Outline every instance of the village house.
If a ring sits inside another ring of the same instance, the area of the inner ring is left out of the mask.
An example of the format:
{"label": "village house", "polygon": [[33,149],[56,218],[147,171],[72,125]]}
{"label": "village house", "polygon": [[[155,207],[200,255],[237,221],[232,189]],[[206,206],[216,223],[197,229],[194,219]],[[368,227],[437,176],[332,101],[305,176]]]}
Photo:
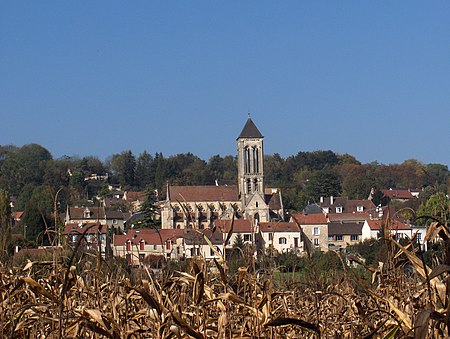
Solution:
{"label": "village house", "polygon": [[259,225],[259,230],[262,240],[262,246],[267,250],[274,250],[279,253],[288,252],[293,252],[297,254],[303,254],[303,245],[300,227],[294,222],[261,222]]}
{"label": "village house", "polygon": [[362,231],[363,223],[354,223],[346,222],[348,223],[332,222],[328,223],[328,248],[335,250],[341,250],[346,248],[347,246],[356,244],[362,240]]}
{"label": "village house", "polygon": [[397,200],[403,202],[413,199],[417,198],[418,197],[417,190],[414,190],[414,196],[411,191],[412,190],[406,189],[400,189],[396,188],[396,189],[391,188],[389,189],[385,189],[381,190],[384,196],[388,197],[391,200]]}
{"label": "village house", "polygon": [[108,210],[103,207],[71,207],[67,206],[66,213],[64,219],[65,225],[70,224],[77,223],[75,224],[84,223],[99,223],[102,225],[106,225],[111,228],[114,228],[123,232],[124,228],[124,214],[120,211],[112,210]]}
{"label": "village house", "polygon": [[[145,264],[147,256],[162,256],[167,259],[176,260],[182,260],[197,256],[201,256],[207,259],[212,259],[218,257],[211,245],[217,250],[219,254],[223,254],[223,239],[221,231],[212,232],[212,230],[176,229],[141,229],[137,230],[128,230],[126,234],[122,235],[114,235],[113,240],[113,255],[125,258],[128,264],[133,266]],[[206,236],[210,243],[205,239]]]}
{"label": "village house", "polygon": [[321,251],[328,251],[328,220],[327,215],[321,213],[319,214],[295,214],[295,213],[291,215],[291,222],[296,222],[300,227],[303,233],[311,243],[314,248]]}
{"label": "village house", "polygon": [[100,251],[103,258],[104,257],[109,256],[111,250],[110,237],[108,233],[109,227],[108,225],[97,222],[79,222],[77,223],[69,223],[65,225],[62,234],[65,240],[66,244],[72,248],[82,252],[87,251]]}

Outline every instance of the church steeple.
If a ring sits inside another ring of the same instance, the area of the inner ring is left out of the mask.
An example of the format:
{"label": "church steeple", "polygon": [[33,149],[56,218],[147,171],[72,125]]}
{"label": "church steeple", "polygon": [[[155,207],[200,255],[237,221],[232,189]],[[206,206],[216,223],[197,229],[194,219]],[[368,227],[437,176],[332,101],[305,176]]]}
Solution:
{"label": "church steeple", "polygon": [[245,125],[237,139],[238,157],[238,180],[239,192],[244,205],[255,192],[258,192],[264,196],[264,180],[263,161],[264,157],[263,148],[263,136],[254,123],[249,115]]}
{"label": "church steeple", "polygon": [[249,113],[249,115],[247,121],[243,129],[237,139],[238,140],[241,138],[263,138],[263,136],[254,123],[251,118]]}

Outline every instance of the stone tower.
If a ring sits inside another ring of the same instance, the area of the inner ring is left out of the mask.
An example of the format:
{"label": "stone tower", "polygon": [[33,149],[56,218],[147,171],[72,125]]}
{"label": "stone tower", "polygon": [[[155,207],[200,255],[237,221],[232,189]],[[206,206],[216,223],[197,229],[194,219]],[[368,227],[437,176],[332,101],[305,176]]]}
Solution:
{"label": "stone tower", "polygon": [[263,145],[263,136],[254,123],[249,115],[246,124],[237,139],[238,163],[238,187],[240,198],[248,216],[252,216],[261,221],[266,221],[268,218],[268,207],[264,200],[264,175],[263,162],[264,158]]}

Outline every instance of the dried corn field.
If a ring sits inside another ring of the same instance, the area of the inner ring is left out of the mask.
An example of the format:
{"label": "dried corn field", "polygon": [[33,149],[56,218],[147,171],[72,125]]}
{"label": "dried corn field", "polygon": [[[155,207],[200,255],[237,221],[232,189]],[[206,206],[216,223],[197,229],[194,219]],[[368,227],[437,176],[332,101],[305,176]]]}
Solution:
{"label": "dried corn field", "polygon": [[[295,280],[281,287],[274,284],[274,278],[270,269],[254,270],[249,257],[249,267],[243,266],[233,275],[229,275],[224,259],[208,263],[200,259],[191,262],[184,272],[167,270],[156,276],[144,268],[139,276],[132,275],[120,267],[101,260],[78,261],[72,258],[47,262],[29,262],[22,267],[1,270],[1,307],[0,314],[1,336],[7,338],[216,338],[423,338],[448,337],[448,318],[449,312],[447,272],[450,267],[443,264],[435,265],[434,269],[426,267],[411,244],[404,247],[389,237],[390,259],[378,268],[366,266],[373,276],[373,284],[362,279],[342,263],[344,270],[339,274],[330,273],[324,281],[298,284]],[[446,230],[434,223],[430,228],[429,239],[440,234],[445,238]]]}

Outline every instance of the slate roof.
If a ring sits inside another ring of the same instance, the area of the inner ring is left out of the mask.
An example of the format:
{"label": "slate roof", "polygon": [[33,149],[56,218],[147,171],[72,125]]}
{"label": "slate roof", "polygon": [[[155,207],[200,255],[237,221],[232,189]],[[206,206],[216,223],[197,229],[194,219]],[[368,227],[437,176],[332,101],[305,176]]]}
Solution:
{"label": "slate roof", "polygon": [[239,201],[238,190],[236,186],[169,186],[169,199],[172,201],[188,202],[207,201],[217,201],[221,202],[228,201]]}
{"label": "slate roof", "polygon": [[333,222],[328,224],[328,235],[361,235],[362,233],[362,228],[363,224],[355,223],[333,223]]}
{"label": "slate roof", "polygon": [[265,194],[265,196],[264,196],[266,204],[268,204],[270,210],[278,210],[282,208],[280,196],[279,192],[275,192],[277,193],[269,194]]}
{"label": "slate roof", "polygon": [[304,209],[304,214],[321,214],[323,213],[323,209],[316,203],[311,203],[313,204],[308,204]]}
{"label": "slate roof", "polygon": [[263,136],[254,123],[250,117],[248,117],[247,121],[243,129],[237,139],[246,138],[263,138]]}
{"label": "slate roof", "polygon": [[[329,213],[328,216],[330,222],[354,222],[358,221],[363,222],[366,220],[372,219],[369,212],[359,212],[357,213]],[[372,218],[378,217],[374,211],[372,214]]]}
{"label": "slate roof", "polygon": [[323,208],[327,207],[330,208],[329,212],[334,213],[336,207],[342,207],[342,211],[345,213],[352,213],[350,212],[358,213],[362,213],[357,211],[357,206],[362,206],[364,211],[377,208],[371,200],[356,200],[348,199],[348,197],[323,197],[323,202],[318,204],[319,206]]}

